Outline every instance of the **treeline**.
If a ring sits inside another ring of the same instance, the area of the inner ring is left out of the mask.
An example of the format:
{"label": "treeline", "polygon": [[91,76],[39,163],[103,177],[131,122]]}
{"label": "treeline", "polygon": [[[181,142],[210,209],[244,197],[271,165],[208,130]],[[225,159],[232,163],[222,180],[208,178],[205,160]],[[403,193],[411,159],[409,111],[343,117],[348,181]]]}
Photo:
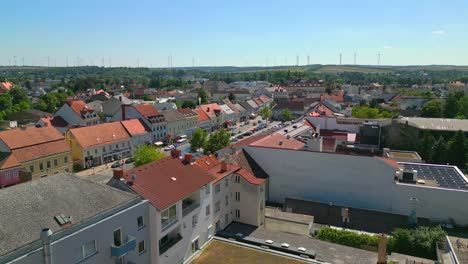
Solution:
{"label": "treeline", "polygon": [[[19,84],[28,80],[54,79],[93,78],[104,80],[108,79],[115,80],[135,80],[139,79],[144,82],[155,88],[173,87],[177,88],[186,86],[187,82],[183,80],[182,76],[191,75],[197,78],[203,78],[228,82],[260,80],[267,81],[277,85],[282,85],[289,79],[321,79],[331,83],[338,84],[344,83],[349,84],[363,85],[373,82],[400,87],[409,87],[415,84],[419,85],[426,84],[446,83],[453,80],[468,82],[468,71],[460,70],[428,70],[423,73],[419,70],[394,70],[388,67],[388,72],[374,72],[370,73],[360,72],[346,72],[334,73],[320,72],[321,64],[301,67],[277,67],[244,69],[228,67],[224,69],[216,70],[209,68],[139,68],[119,67],[109,68],[93,66],[77,67],[32,67],[0,68],[0,77]],[[355,71],[360,71],[358,66]]]}
{"label": "treeline", "polygon": [[457,131],[453,137],[445,137],[441,135],[436,138],[431,132],[427,131],[423,131],[422,136],[419,143],[418,152],[423,160],[429,163],[444,164],[449,164],[458,166],[460,168],[465,168],[468,160],[468,142],[463,131]]}
{"label": "treeline", "polygon": [[452,118],[463,119],[468,118],[468,96],[464,95],[463,91],[452,93],[447,95],[445,101],[441,100],[434,100],[427,103],[422,107],[421,112],[421,117],[444,118]]}
{"label": "treeline", "polygon": [[31,102],[25,90],[14,87],[9,92],[0,94],[0,120],[5,120],[8,115],[25,109],[29,109],[31,106]]}

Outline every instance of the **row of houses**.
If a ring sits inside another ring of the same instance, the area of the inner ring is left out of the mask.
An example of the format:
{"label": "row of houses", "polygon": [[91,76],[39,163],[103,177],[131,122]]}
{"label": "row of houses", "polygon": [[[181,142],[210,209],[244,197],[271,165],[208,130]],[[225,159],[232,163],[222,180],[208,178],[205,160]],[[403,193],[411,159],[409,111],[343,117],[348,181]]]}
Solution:
{"label": "row of houses", "polygon": [[[195,161],[189,154],[179,159],[180,152],[174,155],[127,171],[116,170],[112,179],[105,185],[96,183],[68,174],[58,175],[44,178],[32,183],[26,183],[2,190],[0,198],[8,202],[4,207],[4,213],[0,215],[0,224],[5,232],[0,249],[0,262],[7,263],[182,263],[188,260],[210,241],[216,232],[223,229],[234,221],[254,226],[264,225],[265,195],[266,191],[265,180],[256,178],[252,172],[233,163],[219,160],[213,156],[205,156]],[[35,221],[19,221],[26,218]]]}

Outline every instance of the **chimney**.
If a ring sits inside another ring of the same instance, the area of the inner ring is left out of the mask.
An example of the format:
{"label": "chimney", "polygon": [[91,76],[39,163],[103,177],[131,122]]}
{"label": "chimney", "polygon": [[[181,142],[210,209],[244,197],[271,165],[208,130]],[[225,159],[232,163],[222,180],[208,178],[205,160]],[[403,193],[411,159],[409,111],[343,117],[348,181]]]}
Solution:
{"label": "chimney", "polygon": [[377,264],[383,264],[387,263],[387,248],[386,250],[387,244],[387,237],[385,234],[381,234],[380,236],[378,248],[378,257]]}
{"label": "chimney", "polygon": [[126,120],[126,108],[125,110],[126,105],[124,104],[122,104],[121,107],[121,112],[122,110],[121,116],[122,114],[122,120]]}
{"label": "chimney", "polygon": [[221,172],[225,172],[228,171],[228,163],[226,161],[222,161],[221,164]]}
{"label": "chimney", "polygon": [[187,164],[191,164],[193,162],[193,158],[192,154],[188,153],[186,155],[185,153],[184,160]]}
{"label": "chimney", "polygon": [[278,144],[281,146],[282,144],[283,146],[283,141],[281,139]]}
{"label": "chimney", "polygon": [[40,237],[40,238],[42,242],[43,250],[44,264],[52,264],[51,249],[51,241],[52,231],[49,229],[51,228],[44,228],[41,230]]}
{"label": "chimney", "polygon": [[207,107],[207,112],[211,111],[210,110],[210,107]]}
{"label": "chimney", "polygon": [[181,154],[181,150],[176,149],[172,149],[174,150],[171,150],[171,156],[175,158],[179,158]]}
{"label": "chimney", "polygon": [[113,172],[113,178],[119,180],[123,177],[124,173],[123,169],[114,169]]}

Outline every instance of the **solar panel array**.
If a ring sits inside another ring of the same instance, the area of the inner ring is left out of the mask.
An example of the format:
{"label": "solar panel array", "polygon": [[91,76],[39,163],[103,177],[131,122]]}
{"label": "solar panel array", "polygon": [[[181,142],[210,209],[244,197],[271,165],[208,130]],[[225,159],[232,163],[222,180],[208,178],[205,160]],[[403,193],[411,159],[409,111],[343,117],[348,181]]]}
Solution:
{"label": "solar panel array", "polygon": [[440,166],[432,166],[416,164],[410,164],[402,163],[405,169],[416,170],[418,179],[430,180],[434,180],[438,183],[440,187],[445,188],[453,189],[468,190],[468,183],[464,179],[457,171],[457,170],[452,167]]}

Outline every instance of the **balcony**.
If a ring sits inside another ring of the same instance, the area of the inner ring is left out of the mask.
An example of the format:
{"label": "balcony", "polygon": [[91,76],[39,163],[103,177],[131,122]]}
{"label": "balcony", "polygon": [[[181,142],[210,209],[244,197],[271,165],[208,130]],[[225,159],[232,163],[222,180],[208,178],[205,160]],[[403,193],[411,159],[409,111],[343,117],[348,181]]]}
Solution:
{"label": "balcony", "polygon": [[111,256],[114,257],[120,257],[131,251],[133,251],[136,247],[136,241],[135,237],[128,235],[126,241],[119,246],[113,245],[111,245]]}
{"label": "balcony", "polygon": [[182,236],[179,234],[175,235],[177,236],[168,239],[164,244],[160,244],[159,247],[159,254],[161,255],[164,253],[179,242],[181,239],[182,241]]}
{"label": "balcony", "polygon": [[189,199],[184,199],[182,203],[182,209],[183,217],[184,217],[196,209],[200,206],[200,203],[193,201],[195,200]]}

